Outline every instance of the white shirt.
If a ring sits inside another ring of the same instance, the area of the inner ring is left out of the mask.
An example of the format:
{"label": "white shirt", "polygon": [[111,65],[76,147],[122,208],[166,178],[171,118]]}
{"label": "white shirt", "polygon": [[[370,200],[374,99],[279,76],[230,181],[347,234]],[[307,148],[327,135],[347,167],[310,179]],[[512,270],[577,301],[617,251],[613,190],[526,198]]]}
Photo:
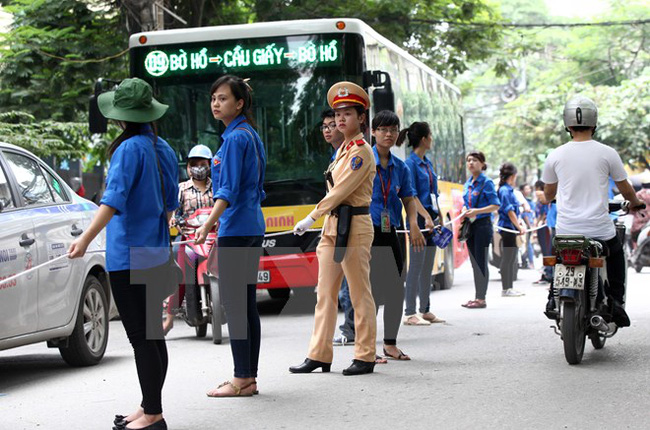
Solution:
{"label": "white shirt", "polygon": [[617,233],[608,212],[608,196],[609,176],[617,183],[627,178],[621,159],[617,152],[610,147],[594,140],[580,142],[569,142],[553,150],[546,159],[541,180],[547,184],[558,183],[557,198],[557,207],[558,211],[556,234],[577,234],[600,240],[611,240]]}

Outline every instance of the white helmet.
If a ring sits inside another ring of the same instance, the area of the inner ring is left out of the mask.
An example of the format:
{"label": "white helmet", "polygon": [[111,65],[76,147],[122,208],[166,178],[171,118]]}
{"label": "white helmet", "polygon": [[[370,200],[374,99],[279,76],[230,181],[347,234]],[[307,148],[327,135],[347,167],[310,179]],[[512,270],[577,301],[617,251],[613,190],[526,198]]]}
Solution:
{"label": "white helmet", "polygon": [[190,151],[188,155],[188,159],[195,158],[201,158],[211,160],[212,158],[212,152],[207,146],[203,145],[195,145]]}
{"label": "white helmet", "polygon": [[596,104],[589,98],[582,96],[575,96],[568,101],[565,105],[563,114],[564,124],[566,128],[579,126],[588,127],[597,127],[597,121],[598,113]]}

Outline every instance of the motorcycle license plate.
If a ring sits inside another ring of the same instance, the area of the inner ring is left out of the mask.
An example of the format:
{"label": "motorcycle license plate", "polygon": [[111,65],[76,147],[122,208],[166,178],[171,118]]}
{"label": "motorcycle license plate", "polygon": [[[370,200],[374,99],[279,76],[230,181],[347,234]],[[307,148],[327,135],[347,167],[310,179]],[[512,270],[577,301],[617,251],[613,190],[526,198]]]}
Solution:
{"label": "motorcycle license plate", "polygon": [[270,283],[271,281],[270,271],[258,271],[257,279],[257,283]]}
{"label": "motorcycle license plate", "polygon": [[579,266],[569,266],[561,264],[557,264],[555,267],[554,280],[554,287],[557,289],[573,289],[584,290],[586,266],[583,265]]}

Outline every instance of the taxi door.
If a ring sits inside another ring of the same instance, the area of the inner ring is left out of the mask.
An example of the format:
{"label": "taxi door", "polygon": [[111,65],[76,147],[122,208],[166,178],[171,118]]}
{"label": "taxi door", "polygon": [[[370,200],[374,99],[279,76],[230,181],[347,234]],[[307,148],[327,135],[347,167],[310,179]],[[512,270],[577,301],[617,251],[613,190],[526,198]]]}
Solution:
{"label": "taxi door", "polygon": [[23,210],[16,205],[16,189],[10,185],[0,158],[0,340],[37,331],[38,321],[37,309],[38,299],[38,273],[32,273],[7,282],[2,281],[33,266],[35,250],[35,235],[33,225]]}
{"label": "taxi door", "polygon": [[[67,190],[53,174],[40,162],[26,154],[6,150],[4,154],[4,158],[15,179],[15,183],[20,195],[24,209],[33,224],[35,253],[34,265],[40,265],[65,254],[72,240],[82,232],[81,228],[76,224],[82,224],[80,213],[70,210],[72,199]],[[72,262],[66,258],[61,261],[43,267],[38,270],[38,331],[62,326],[70,322],[78,304],[81,272],[83,265],[81,261]]]}
{"label": "taxi door", "polygon": [[[86,226],[82,204],[74,203],[66,188],[61,184],[59,179],[50,173],[42,164],[41,167],[43,173],[52,193],[56,205],[47,208],[47,214],[34,219],[34,225],[36,237],[38,244],[38,265],[65,255],[72,241],[82,234]],[[63,326],[71,321],[77,308],[83,286],[85,273],[84,259],[71,260],[66,257],[39,270],[39,330]]]}

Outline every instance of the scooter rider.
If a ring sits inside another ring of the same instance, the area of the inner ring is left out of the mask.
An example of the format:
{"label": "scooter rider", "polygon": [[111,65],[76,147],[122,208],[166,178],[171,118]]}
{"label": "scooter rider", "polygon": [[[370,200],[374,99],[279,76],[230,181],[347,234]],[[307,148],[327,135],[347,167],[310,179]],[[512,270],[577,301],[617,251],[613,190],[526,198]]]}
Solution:
{"label": "scooter rider", "polygon": [[544,184],[544,194],[547,201],[551,201],[557,197],[557,234],[577,234],[601,241],[608,246],[607,269],[609,287],[606,292],[610,300],[613,322],[620,327],[630,326],[630,321],[624,309],[626,268],[624,251],[608,212],[608,185],[610,175],[625,199],[629,200],[632,212],[638,206],[642,205],[629,182],[620,157],[614,149],[593,139],[593,135],[597,126],[597,107],[593,101],[583,96],[577,96],[570,99],[564,106],[564,125],[572,137],[571,141],[553,150],[546,159],[542,177]]}
{"label": "scooter rider", "polygon": [[[180,227],[181,235],[177,236],[176,241],[179,241],[184,236],[193,231],[183,226],[181,221],[191,215],[198,209],[213,206],[211,177],[209,177],[210,165],[212,154],[211,150],[205,145],[196,145],[188,152],[187,171],[189,179],[179,185],[179,207],[170,221],[170,226],[176,226]],[[178,308],[183,301],[184,295],[184,286],[181,285],[176,295],[170,296],[167,301],[167,315],[163,325],[164,334],[167,334],[173,327],[173,309]],[[175,244],[173,248],[174,255],[177,255],[179,246]]]}

